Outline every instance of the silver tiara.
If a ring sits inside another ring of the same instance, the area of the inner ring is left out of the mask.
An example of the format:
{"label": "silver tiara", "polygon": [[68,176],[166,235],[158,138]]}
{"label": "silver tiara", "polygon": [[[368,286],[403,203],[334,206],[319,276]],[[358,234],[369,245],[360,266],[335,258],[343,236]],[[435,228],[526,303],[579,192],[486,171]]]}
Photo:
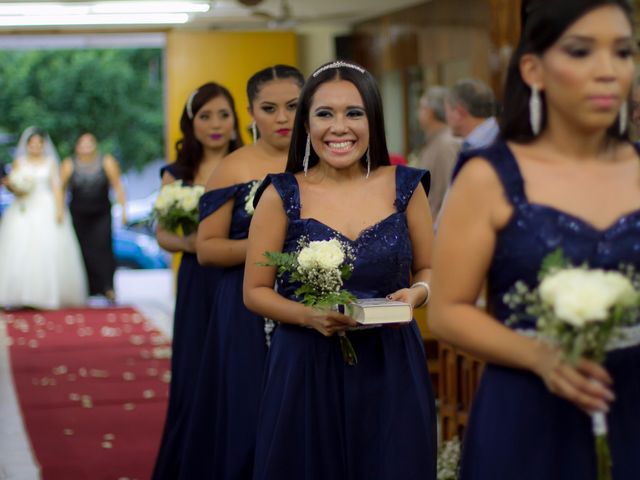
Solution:
{"label": "silver tiara", "polygon": [[340,68],[344,67],[354,69],[358,71],[363,74],[365,73],[365,69],[359,66],[339,60],[323,66],[321,67],[312,74],[313,77],[317,77],[321,73],[326,70]]}
{"label": "silver tiara", "polygon": [[199,90],[195,89],[197,90],[193,91],[191,95],[190,95],[186,104],[186,109],[188,118],[191,120],[193,119],[192,103],[194,98],[197,94]]}

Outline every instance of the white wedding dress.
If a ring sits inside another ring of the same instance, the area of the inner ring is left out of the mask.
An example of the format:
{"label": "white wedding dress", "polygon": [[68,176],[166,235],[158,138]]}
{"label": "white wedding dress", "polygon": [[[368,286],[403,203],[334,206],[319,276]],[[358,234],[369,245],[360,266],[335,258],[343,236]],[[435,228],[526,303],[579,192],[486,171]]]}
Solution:
{"label": "white wedding dress", "polygon": [[66,306],[79,306],[85,303],[87,296],[87,279],[79,246],[68,211],[65,207],[63,222],[57,223],[55,212],[55,201],[52,188],[53,178],[57,178],[57,164],[52,160],[39,163],[25,161],[21,162],[19,169],[27,169],[27,173],[33,178],[33,187],[28,194],[16,198],[0,218],[0,307],[30,307],[42,309],[55,309]]}

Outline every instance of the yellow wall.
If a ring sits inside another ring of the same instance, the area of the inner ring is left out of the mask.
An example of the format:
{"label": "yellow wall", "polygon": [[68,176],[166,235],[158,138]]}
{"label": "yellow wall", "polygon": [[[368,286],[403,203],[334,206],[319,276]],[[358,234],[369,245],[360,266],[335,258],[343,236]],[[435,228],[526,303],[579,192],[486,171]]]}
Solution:
{"label": "yellow wall", "polygon": [[175,160],[175,143],[180,137],[179,120],[186,101],[193,90],[207,81],[214,81],[228,87],[234,98],[244,140],[249,143],[250,139],[246,129],[252,121],[247,113],[246,84],[249,77],[258,70],[277,63],[287,64],[297,66],[297,44],[296,35],[292,32],[229,32],[173,31],[168,33],[165,52],[166,58],[166,143],[167,160],[171,161]]}

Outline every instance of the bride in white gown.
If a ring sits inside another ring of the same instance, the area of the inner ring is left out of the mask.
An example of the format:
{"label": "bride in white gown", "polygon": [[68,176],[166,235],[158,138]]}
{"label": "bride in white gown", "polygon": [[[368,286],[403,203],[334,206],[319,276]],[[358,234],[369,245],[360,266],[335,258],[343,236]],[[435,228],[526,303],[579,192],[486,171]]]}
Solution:
{"label": "bride in white gown", "polygon": [[[16,198],[0,218],[0,307],[30,307],[42,309],[54,309],[65,306],[79,306],[85,303],[87,296],[87,283],[78,242],[63,200],[59,179],[57,154],[50,139],[46,133],[31,127],[22,134],[12,167],[12,172],[20,172],[14,179],[16,185],[11,185],[12,173],[4,181],[6,186],[16,194]],[[21,177],[23,192],[19,192],[20,187],[17,183]]]}

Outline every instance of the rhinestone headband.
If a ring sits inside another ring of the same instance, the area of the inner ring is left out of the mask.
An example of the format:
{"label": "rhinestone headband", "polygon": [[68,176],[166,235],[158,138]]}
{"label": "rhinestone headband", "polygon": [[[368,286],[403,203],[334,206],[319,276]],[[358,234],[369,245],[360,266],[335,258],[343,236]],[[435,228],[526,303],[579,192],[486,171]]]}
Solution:
{"label": "rhinestone headband", "polygon": [[365,73],[365,69],[359,66],[349,63],[342,61],[336,61],[321,67],[312,74],[313,77],[317,77],[321,72],[331,69],[335,69],[344,67],[354,69],[358,71],[363,74]]}
{"label": "rhinestone headband", "polygon": [[194,119],[193,118],[192,104],[195,96],[197,95],[198,91],[199,90],[195,90],[190,96],[186,104],[186,109],[187,115],[190,120]]}

